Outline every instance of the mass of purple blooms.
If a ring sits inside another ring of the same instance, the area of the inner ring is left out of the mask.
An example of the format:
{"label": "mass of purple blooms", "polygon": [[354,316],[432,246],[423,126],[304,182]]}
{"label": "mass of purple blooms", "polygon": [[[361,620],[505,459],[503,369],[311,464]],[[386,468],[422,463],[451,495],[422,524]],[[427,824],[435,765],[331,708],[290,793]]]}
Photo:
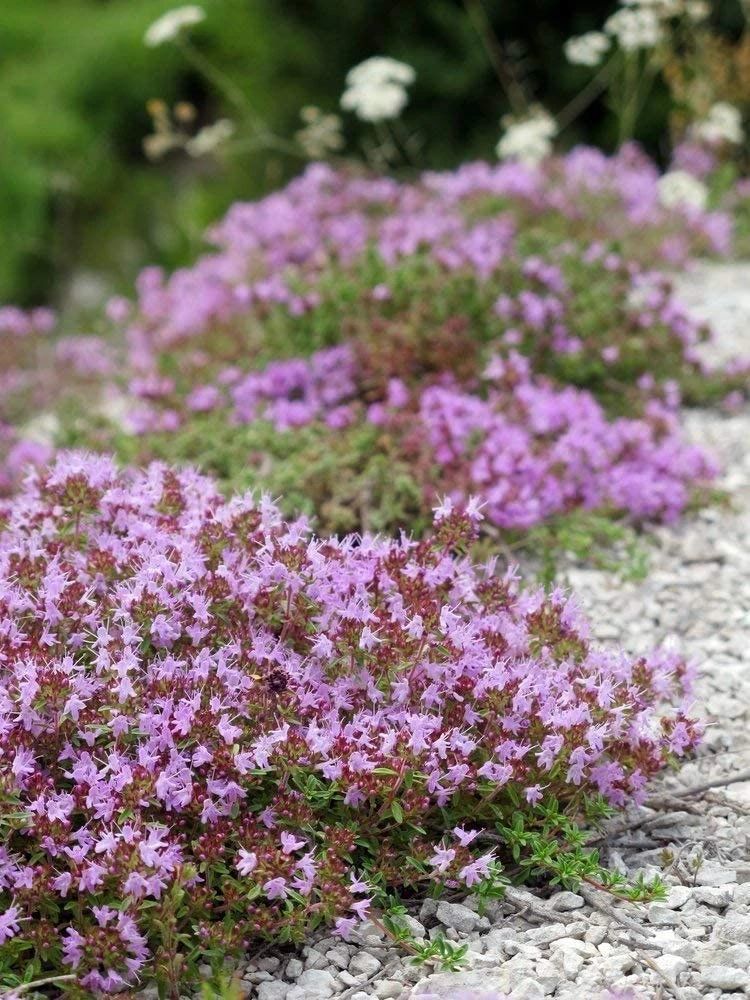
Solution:
{"label": "mass of purple blooms", "polygon": [[[570,594],[522,588],[515,569],[469,556],[483,526],[520,534],[561,515],[586,509],[643,521],[674,521],[717,473],[713,460],[681,435],[681,402],[717,376],[701,359],[707,331],[680,308],[662,271],[729,248],[732,226],[727,214],[660,205],[657,168],[629,145],[612,158],[585,147],[537,166],[478,163],[406,182],[313,164],[287,187],[257,202],[235,205],[210,234],[212,251],[170,275],[149,267],[138,277],[136,300],[111,299],[93,334],[61,335],[49,310],[0,309],[0,783],[0,987],[27,975],[73,974],[84,991],[118,993],[153,978],[173,992],[205,962],[246,951],[259,941],[299,943],[322,924],[346,937],[384,906],[385,892],[495,891],[510,860],[539,874],[533,839],[544,831],[547,861],[573,850],[595,886],[598,862],[583,858],[571,829],[644,798],[648,778],[695,747],[701,727],[690,715],[691,669],[666,650],[635,658],[591,643],[586,622]],[[385,533],[313,533],[305,519],[285,515],[265,494],[231,491],[233,473],[284,462],[284,445],[313,433],[319,449],[377,452],[412,478],[414,521],[385,522]],[[209,426],[231,435],[264,429],[277,451],[230,453],[240,466],[218,481],[178,462],[179,436]],[[720,391],[745,392],[748,366],[741,360],[719,374]],[[683,145],[675,165],[702,176],[713,167]],[[519,818],[524,825],[524,849],[511,840]],[[420,538],[419,516],[433,526]]]}
{"label": "mass of purple blooms", "polygon": [[[333,436],[379,427],[391,457],[409,467],[426,518],[436,499],[447,494],[458,504],[477,492],[487,500],[487,523],[516,532],[580,508],[623,514],[633,520],[674,519],[717,472],[711,458],[683,442],[679,425],[681,385],[708,374],[696,348],[707,332],[682,311],[655,267],[682,264],[694,253],[728,251],[732,223],[725,214],[659,205],[657,168],[633,146],[612,157],[584,147],[535,168],[518,163],[468,164],[451,173],[426,173],[412,184],[313,165],[287,187],[257,202],[235,205],[208,236],[217,249],[168,277],[156,268],[145,268],[138,281],[136,302],[114,299],[106,306],[111,337],[68,336],[52,344],[27,336],[34,322],[11,309],[0,329],[12,348],[29,343],[33,352],[10,364],[4,379],[18,385],[26,411],[0,403],[0,491],[12,492],[27,462],[43,463],[53,454],[53,435],[40,435],[31,418],[42,409],[54,410],[63,385],[80,396],[117,400],[115,425],[140,438],[139,459],[146,460],[156,434],[161,455],[169,455],[169,438],[211,414],[230,426],[266,424],[283,436],[305,427]],[[117,451],[117,436],[90,436],[84,444]]]}
{"label": "mass of purple blooms", "polygon": [[642,799],[648,776],[693,747],[700,733],[686,712],[691,677],[682,659],[665,651],[638,659],[591,645],[585,621],[570,596],[520,590],[515,574],[458,555],[476,534],[482,504],[472,500],[465,511],[442,505],[429,539],[313,538],[303,521],[286,522],[270,502],[239,496],[226,501],[207,477],[158,465],[121,473],[109,458],[63,451],[48,470],[31,476],[17,496],[0,507],[0,823],[0,952],[50,970],[74,971],[85,989],[118,992],[175,960],[178,938],[200,955],[241,951],[255,938],[296,940],[324,921],[346,936],[370,911],[377,882],[412,889],[438,884],[473,887],[497,874],[505,857],[481,832],[520,808],[533,811],[553,800],[578,812],[592,795],[617,806]]}

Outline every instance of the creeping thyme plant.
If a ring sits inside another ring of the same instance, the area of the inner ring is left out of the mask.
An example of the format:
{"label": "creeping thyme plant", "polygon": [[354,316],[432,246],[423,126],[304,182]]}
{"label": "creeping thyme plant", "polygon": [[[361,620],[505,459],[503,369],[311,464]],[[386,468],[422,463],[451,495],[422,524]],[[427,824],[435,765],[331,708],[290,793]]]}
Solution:
{"label": "creeping thyme plant", "polygon": [[[154,980],[164,996],[264,942],[296,945],[322,925],[347,938],[369,919],[419,960],[457,966],[462,948],[445,940],[411,942],[405,912],[425,893],[473,893],[483,906],[515,881],[592,887],[632,901],[661,897],[660,881],[629,883],[601,866],[583,831],[643,797],[648,778],[695,747],[701,728],[689,713],[691,671],[678,655],[661,651],[639,658],[594,646],[573,598],[557,589],[522,589],[516,570],[496,560],[508,543],[548,541],[564,522],[570,539],[588,522],[606,538],[613,521],[672,521],[705,496],[717,469],[709,456],[682,438],[681,403],[737,405],[747,391],[747,362],[712,371],[699,349],[710,333],[680,308],[662,271],[730,250],[733,222],[719,203],[741,216],[747,189],[730,182],[720,198],[706,181],[741,125],[716,101],[663,174],[631,143],[610,157],[587,147],[549,156],[557,125],[544,110],[509,126],[497,149],[501,161],[398,180],[355,164],[311,164],[288,187],[254,203],[235,205],[209,235],[212,251],[170,276],[153,267],[140,273],[135,300],[113,299],[91,335],[57,335],[48,312],[0,311],[0,670],[0,987],[51,979],[74,997],[127,991]],[[410,66],[379,56],[357,66],[348,77],[344,109],[378,126],[399,116],[415,78]],[[178,123],[157,103],[149,148],[202,153],[233,135],[230,122],[190,133],[186,107]],[[654,18],[623,15],[599,37],[571,41],[571,61],[591,67],[611,44],[639,53]],[[161,17],[145,35],[150,47],[176,42],[197,66],[202,58],[187,36],[205,13],[193,4]],[[322,155],[341,148],[334,119],[308,108],[299,141]]]}
{"label": "creeping thyme plant", "polygon": [[710,459],[681,440],[679,400],[710,402],[745,386],[746,370],[708,372],[697,350],[708,332],[685,314],[654,267],[704,249],[726,250],[730,224],[726,215],[684,208],[659,208],[659,173],[633,148],[609,159],[594,150],[581,149],[541,167],[476,164],[408,184],[315,165],[284,190],[256,203],[236,205],[210,235],[218,250],[168,278],[153,268],[142,272],[137,303],[111,302],[114,341],[122,344],[122,382],[103,395],[99,416],[68,420],[61,443],[116,451],[129,463],[157,458],[201,465],[232,489],[261,488],[281,497],[285,513],[307,512],[323,531],[426,529],[436,497],[448,494],[457,502],[477,492],[487,498],[487,525],[508,537],[585,510],[642,521],[674,518],[707,489],[715,470]]}
{"label": "creeping thyme plant", "polygon": [[682,660],[665,652],[638,659],[590,645],[585,621],[567,595],[520,590],[513,571],[475,565],[464,554],[483,516],[476,500],[458,512],[443,504],[427,539],[313,538],[303,521],[286,521],[269,500],[223,498],[209,478],[160,465],[122,473],[106,458],[69,451],[27,482],[0,514],[0,825],[0,967],[5,985],[44,974],[74,974],[82,990],[118,992],[152,975],[172,991],[201,962],[216,962],[261,940],[296,942],[324,922],[344,936],[388,906],[388,895],[463,888],[491,898],[507,880],[539,875],[574,887],[581,879],[639,899],[660,886],[624,887],[584,849],[579,824],[643,797],[647,778],[695,745],[699,727],[684,711],[691,677]]}

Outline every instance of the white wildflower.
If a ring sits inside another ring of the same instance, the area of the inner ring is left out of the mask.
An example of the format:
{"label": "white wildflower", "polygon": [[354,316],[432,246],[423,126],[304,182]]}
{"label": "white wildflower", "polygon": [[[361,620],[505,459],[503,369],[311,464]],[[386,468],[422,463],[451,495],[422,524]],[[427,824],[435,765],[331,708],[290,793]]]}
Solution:
{"label": "white wildflower", "polygon": [[235,127],[231,120],[222,118],[213,123],[202,128],[191,138],[185,142],[185,150],[192,157],[196,158],[213,152],[234,134]]}
{"label": "white wildflower", "polygon": [[694,126],[693,130],[696,137],[703,140],[711,145],[718,145],[722,143],[740,144],[743,139],[742,117],[739,109],[727,102],[717,102],[710,109],[706,118]]}
{"label": "white wildflower", "polygon": [[599,64],[610,45],[610,41],[604,33],[596,31],[589,31],[579,36],[571,37],[565,44],[564,49],[567,60],[572,64],[593,67]]}
{"label": "white wildflower", "polygon": [[662,31],[657,14],[649,7],[624,7],[608,18],[604,25],[605,32],[615,38],[622,49],[627,52],[654,47],[662,39]]}
{"label": "white wildflower", "polygon": [[342,121],[338,115],[325,113],[320,109],[314,106],[306,106],[301,109],[300,116],[305,126],[296,133],[295,137],[304,150],[306,154],[312,158],[321,158],[330,152],[334,152],[341,149],[345,143],[341,130]]}
{"label": "white wildflower", "polygon": [[205,19],[205,11],[199,5],[186,5],[168,11],[149,26],[144,37],[144,43],[149,47],[156,47],[173,40],[186,28],[199,23]]}
{"label": "white wildflower", "polygon": [[414,82],[416,75],[412,67],[389,57],[378,56],[369,58],[351,69],[346,78],[346,88],[340,100],[342,108],[355,113],[362,120],[376,122],[398,117],[408,101],[407,86]]}
{"label": "white wildflower", "polygon": [[689,0],[685,8],[688,18],[696,23],[704,20],[709,17],[710,11],[709,4],[703,0]]}
{"label": "white wildflower", "polygon": [[371,57],[349,70],[346,77],[346,83],[348,87],[353,87],[384,82],[393,82],[406,86],[412,84],[416,78],[416,74],[413,68],[407,64],[389,57],[377,56]]}
{"label": "white wildflower", "polygon": [[698,179],[686,171],[682,170],[676,170],[663,174],[658,183],[659,202],[666,208],[685,207],[701,210],[706,206],[708,194],[706,186]]}
{"label": "white wildflower", "polygon": [[542,109],[532,117],[511,123],[507,128],[497,145],[496,152],[500,159],[516,159],[528,165],[536,165],[548,157],[552,150],[552,141],[557,132],[557,125],[549,113]]}

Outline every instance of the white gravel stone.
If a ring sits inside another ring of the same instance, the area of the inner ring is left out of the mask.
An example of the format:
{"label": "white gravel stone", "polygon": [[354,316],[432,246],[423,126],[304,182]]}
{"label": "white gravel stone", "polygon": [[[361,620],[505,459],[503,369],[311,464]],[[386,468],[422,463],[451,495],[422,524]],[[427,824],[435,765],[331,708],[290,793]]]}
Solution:
{"label": "white gravel stone", "polygon": [[665,954],[655,958],[654,963],[662,973],[675,982],[680,975],[688,970],[688,963],[684,958],[671,954]]}
{"label": "white gravel stone", "polygon": [[749,984],[747,971],[743,969],[720,965],[706,967],[700,970],[701,981],[707,986],[717,988],[724,991],[744,990]]}
{"label": "white gravel stone", "polygon": [[439,901],[436,914],[438,920],[445,926],[464,933],[469,933],[483,926],[488,927],[488,921],[466,906],[456,903],[451,903]]}
{"label": "white gravel stone", "polygon": [[742,943],[750,946],[750,915],[741,913],[729,912],[726,917],[721,928],[721,936],[732,943]]}
{"label": "white gravel stone", "polygon": [[549,901],[550,908],[556,911],[563,912],[568,912],[579,909],[585,905],[583,897],[574,892],[564,891],[555,894]]}
{"label": "white gravel stone", "polygon": [[374,994],[381,1000],[390,1000],[390,998],[399,998],[403,989],[403,984],[399,981],[386,979],[374,984]]}
{"label": "white gravel stone", "polygon": [[290,988],[289,984],[276,980],[278,981],[265,982],[260,984],[257,989],[257,994],[258,1000],[285,1000]]}
{"label": "white gravel stone", "polygon": [[361,975],[366,977],[370,977],[379,971],[382,966],[381,962],[367,951],[361,951],[352,958],[349,964],[349,970],[353,975],[357,976]]}
{"label": "white gravel stone", "polygon": [[[311,1000],[318,997],[322,1000],[329,997],[333,996],[336,989],[336,982],[334,976],[328,970],[312,969],[306,969],[298,979],[296,986],[304,990],[307,995],[308,993]],[[307,996],[303,1000],[308,1000]]]}
{"label": "white gravel stone", "polygon": [[675,910],[679,909],[687,903],[691,898],[693,890],[690,887],[682,885],[674,885],[669,887],[667,898],[659,904],[666,908]]}
{"label": "white gravel stone", "polygon": [[701,866],[696,875],[695,880],[697,885],[712,887],[723,886],[737,882],[736,872],[727,868],[714,865]]}
{"label": "white gravel stone", "polygon": [[331,963],[340,969],[344,969],[348,968],[351,958],[348,949],[342,945],[333,948],[326,951],[325,956]]}
{"label": "white gravel stone", "polygon": [[513,989],[513,1000],[537,1000],[546,995],[542,986],[534,979],[529,978],[521,980]]}
{"label": "white gravel stone", "polygon": [[301,976],[304,970],[304,965],[298,958],[291,958],[287,963],[285,971],[286,977],[290,979],[296,979]]}
{"label": "white gravel stone", "polygon": [[426,937],[426,930],[423,924],[418,920],[410,915],[406,914],[399,918],[400,922],[406,927],[415,939],[422,939]]}

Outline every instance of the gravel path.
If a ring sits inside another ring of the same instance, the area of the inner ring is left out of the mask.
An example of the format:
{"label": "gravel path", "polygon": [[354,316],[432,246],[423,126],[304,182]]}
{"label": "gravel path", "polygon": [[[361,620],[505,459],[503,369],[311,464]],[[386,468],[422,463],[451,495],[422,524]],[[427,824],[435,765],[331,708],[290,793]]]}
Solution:
{"label": "gravel path", "polygon": [[[387,944],[372,925],[366,925],[357,946],[326,937],[297,956],[267,955],[246,971],[243,986],[260,1000],[315,1000],[332,997],[360,1000],[370,997],[405,999],[431,993],[450,999],[466,989],[509,993],[516,1000],[550,996],[567,1000],[595,999],[605,987],[634,987],[637,996],[705,1000],[750,995],[750,520],[750,409],[728,418],[716,412],[692,412],[688,418],[688,434],[718,455],[727,471],[721,484],[731,495],[731,507],[706,509],[676,527],[657,529],[649,543],[649,572],[645,581],[625,582],[613,573],[572,566],[566,572],[567,580],[584,601],[598,637],[637,652],[662,641],[675,642],[702,670],[696,709],[711,722],[699,757],[653,786],[652,807],[631,811],[627,824],[618,818],[602,852],[605,860],[629,875],[660,873],[671,886],[667,902],[643,907],[617,903],[614,909],[597,895],[560,892],[545,901],[518,890],[482,918],[468,905],[426,902],[411,927],[417,937],[440,932],[469,944],[467,965],[460,973],[434,973],[414,967]],[[681,299],[715,327],[718,342],[709,349],[716,360],[750,353],[750,265],[702,265],[678,283]],[[708,791],[684,795],[684,790],[711,783]]]}

